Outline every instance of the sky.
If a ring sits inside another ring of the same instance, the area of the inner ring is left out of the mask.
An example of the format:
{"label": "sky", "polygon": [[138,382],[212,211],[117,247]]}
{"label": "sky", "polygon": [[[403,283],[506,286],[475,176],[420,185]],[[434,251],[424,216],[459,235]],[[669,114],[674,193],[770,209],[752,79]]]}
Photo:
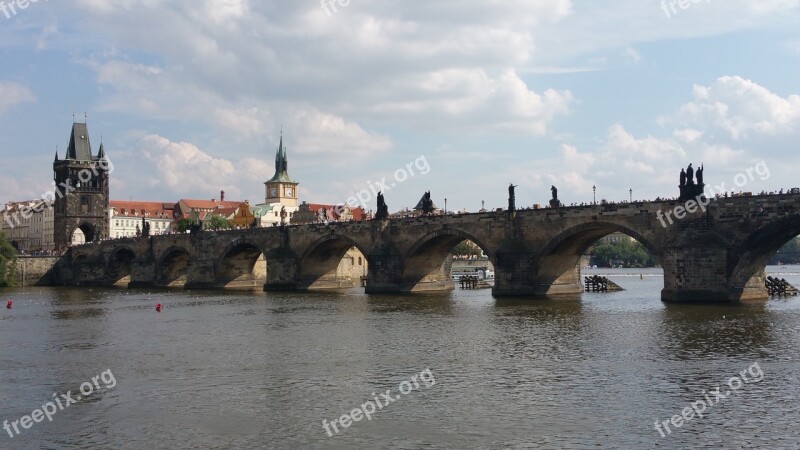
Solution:
{"label": "sky", "polygon": [[405,0],[112,0],[0,0],[0,202],[38,198],[51,189],[54,152],[64,157],[73,120],[87,121],[94,152],[102,141],[112,164],[111,199],[176,202],[179,198],[219,199],[264,202],[264,182],[274,174],[274,156],[282,132],[291,175],[299,184],[300,201],[335,204],[356,198],[369,209],[375,209],[375,190],[382,189],[391,211],[414,206],[426,190],[440,208],[473,211],[507,206],[508,184],[515,183],[517,208],[547,203],[554,184],[563,203],[591,202],[593,197],[615,201],[677,196],[680,168],[704,164],[706,185],[754,193],[799,187],[800,151],[800,0]]}

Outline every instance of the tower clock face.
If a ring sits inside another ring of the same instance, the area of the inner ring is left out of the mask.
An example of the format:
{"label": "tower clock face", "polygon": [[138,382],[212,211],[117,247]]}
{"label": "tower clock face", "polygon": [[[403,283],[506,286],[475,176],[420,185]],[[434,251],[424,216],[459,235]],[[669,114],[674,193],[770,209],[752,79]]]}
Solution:
{"label": "tower clock face", "polygon": [[291,197],[293,196],[293,189],[291,188],[286,188],[286,196]]}
{"label": "tower clock face", "polygon": [[277,189],[275,188],[270,188],[270,197],[277,197]]}

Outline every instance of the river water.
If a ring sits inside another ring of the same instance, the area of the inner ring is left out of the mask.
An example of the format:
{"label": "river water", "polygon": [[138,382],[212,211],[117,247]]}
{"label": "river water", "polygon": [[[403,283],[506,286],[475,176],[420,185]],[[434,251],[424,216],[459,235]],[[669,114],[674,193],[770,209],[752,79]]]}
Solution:
{"label": "river water", "polygon": [[[626,291],[554,300],[495,300],[486,289],[431,296],[368,296],[358,289],[341,293],[241,293],[217,291],[167,291],[49,288],[29,288],[0,291],[3,302],[13,300],[13,308],[0,311],[0,420],[17,421],[54,399],[54,394],[89,395],[65,407],[35,422],[19,422],[18,433],[0,430],[0,448],[113,448],[122,449],[235,448],[682,448],[799,447],[800,296],[744,306],[683,306],[662,304],[659,294],[663,281],[659,270],[585,270],[584,274],[608,274]],[[769,267],[770,271],[800,286],[800,266]],[[687,419],[675,417],[694,404]],[[710,394],[719,386],[724,399]],[[392,403],[381,397],[388,389]]]}

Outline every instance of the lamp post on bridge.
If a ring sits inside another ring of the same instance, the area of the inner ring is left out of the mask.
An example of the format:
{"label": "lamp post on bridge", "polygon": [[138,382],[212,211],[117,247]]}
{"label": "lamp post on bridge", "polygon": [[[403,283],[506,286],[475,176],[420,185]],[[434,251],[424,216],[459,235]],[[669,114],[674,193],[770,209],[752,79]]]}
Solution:
{"label": "lamp post on bridge", "polygon": [[597,205],[596,204],[596,185],[593,185],[593,204]]}
{"label": "lamp post on bridge", "polygon": [[444,215],[448,214],[447,213],[447,198],[444,198]]}

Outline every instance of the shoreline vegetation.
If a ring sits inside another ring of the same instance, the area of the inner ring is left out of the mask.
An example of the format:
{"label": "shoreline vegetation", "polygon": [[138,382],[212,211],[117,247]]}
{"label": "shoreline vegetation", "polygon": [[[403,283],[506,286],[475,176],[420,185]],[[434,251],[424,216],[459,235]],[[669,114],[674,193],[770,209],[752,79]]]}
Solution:
{"label": "shoreline vegetation", "polygon": [[13,278],[13,272],[14,265],[13,263],[16,258],[17,252],[15,248],[10,243],[4,233],[0,230],[0,288],[10,286]]}
{"label": "shoreline vegetation", "polygon": [[[641,243],[631,240],[623,240],[618,242],[597,243],[589,250],[590,264],[599,268],[652,268],[657,267],[657,262],[650,252]],[[768,261],[768,265],[789,265],[800,264],[800,236],[785,245]]]}

